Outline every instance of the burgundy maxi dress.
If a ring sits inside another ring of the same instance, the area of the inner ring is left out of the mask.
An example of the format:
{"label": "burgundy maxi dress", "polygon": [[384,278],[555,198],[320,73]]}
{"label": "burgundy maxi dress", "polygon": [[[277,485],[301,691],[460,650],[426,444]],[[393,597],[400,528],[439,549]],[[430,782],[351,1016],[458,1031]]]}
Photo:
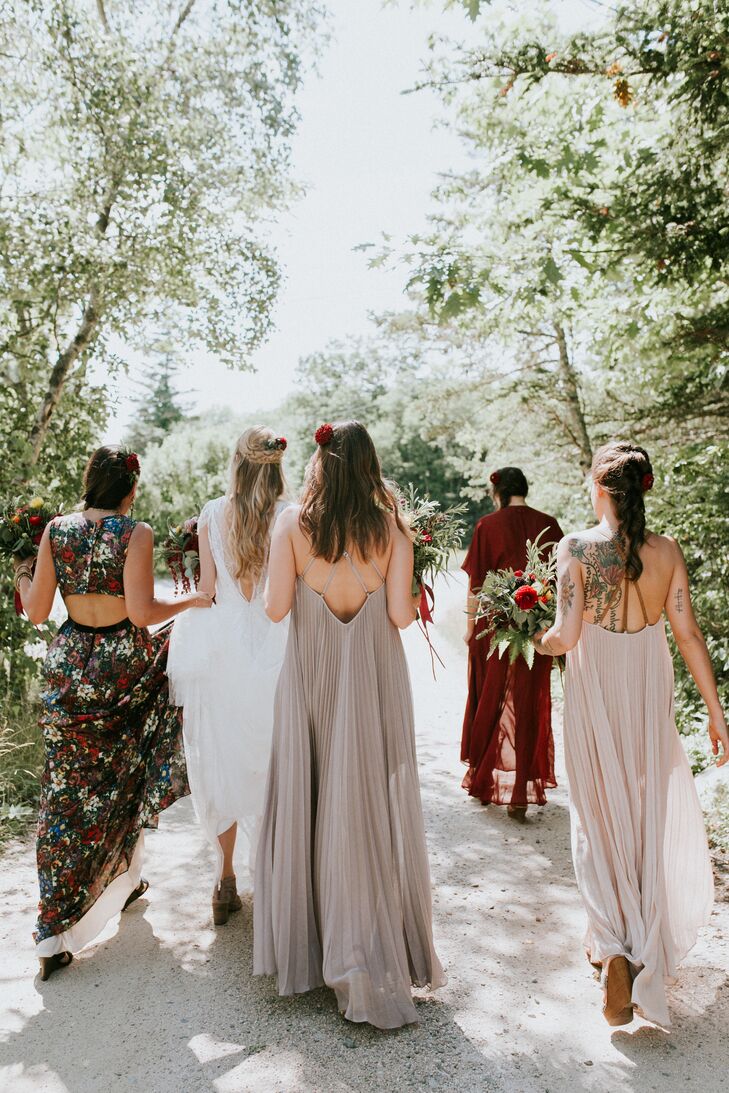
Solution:
{"label": "burgundy maxi dress", "polygon": [[[546,803],[545,789],[555,787],[550,685],[551,658],[536,656],[531,670],[521,656],[511,667],[507,655],[487,658],[490,644],[489,636],[478,637],[486,628],[482,619],[477,623],[469,645],[469,690],[462,732],[461,759],[468,767],[462,787],[485,804],[491,803],[519,807]],[[555,518],[525,505],[511,505],[483,517],[476,526],[472,541],[462,567],[468,575],[471,591],[478,592],[488,572],[504,568],[526,568],[526,543],[544,532],[541,542],[548,548],[562,538],[562,532]]]}

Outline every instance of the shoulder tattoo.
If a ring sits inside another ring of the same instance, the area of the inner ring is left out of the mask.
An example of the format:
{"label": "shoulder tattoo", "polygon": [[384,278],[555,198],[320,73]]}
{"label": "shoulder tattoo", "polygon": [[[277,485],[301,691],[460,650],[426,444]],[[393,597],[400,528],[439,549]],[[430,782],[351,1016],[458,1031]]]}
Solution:
{"label": "shoulder tattoo", "polygon": [[[620,538],[614,535],[611,539],[595,541],[575,539],[569,541],[570,555],[578,560],[584,566],[585,572],[584,588],[585,606],[593,610],[597,619],[602,617],[610,604],[608,629],[613,630],[617,629],[617,609],[623,596],[622,583],[625,573],[625,561]],[[562,592],[560,588],[560,605]]]}

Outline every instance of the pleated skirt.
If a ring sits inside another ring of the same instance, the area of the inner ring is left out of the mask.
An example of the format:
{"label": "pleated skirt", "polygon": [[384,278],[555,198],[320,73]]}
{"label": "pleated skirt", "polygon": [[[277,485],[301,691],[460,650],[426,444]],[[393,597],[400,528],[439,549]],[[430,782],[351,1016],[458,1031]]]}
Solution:
{"label": "pleated skirt", "polygon": [[277,975],[279,994],[290,995],[326,985],[335,990],[340,1010],[348,1020],[391,1029],[417,1020],[411,985],[436,987],[445,982],[432,940],[431,887],[416,760],[410,680],[399,634],[387,616],[384,587],[371,595],[357,616],[346,625],[333,615],[320,595],[298,581],[287,649],[275,700],[273,746],[256,869],[254,919],[254,973]]}
{"label": "pleated skirt", "polygon": [[615,633],[585,622],[578,645],[568,654],[565,681],[565,750],[570,793],[574,868],[589,922],[585,943],[593,961],[603,962],[613,955],[625,955],[637,971],[633,986],[633,1003],[641,1015],[660,1026],[670,1025],[665,986],[673,981],[679,963],[695,943],[699,928],[708,922],[713,904],[713,879],[704,822],[690,767],[675,725],[673,669],[663,620],[634,634]]}

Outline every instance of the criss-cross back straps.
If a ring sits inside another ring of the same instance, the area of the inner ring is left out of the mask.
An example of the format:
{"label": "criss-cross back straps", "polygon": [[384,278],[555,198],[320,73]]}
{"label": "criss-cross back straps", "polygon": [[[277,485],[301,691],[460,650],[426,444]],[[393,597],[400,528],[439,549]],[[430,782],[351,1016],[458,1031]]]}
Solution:
{"label": "criss-cross back straps", "polygon": [[[361,574],[348,551],[344,550],[342,556],[348,560],[352,572],[368,598],[372,593],[367,587],[365,582]],[[319,595],[324,598],[334,577],[337,565],[341,559],[339,559],[332,564],[330,572],[324,587]],[[305,567],[300,576],[303,580],[316,559],[312,557]],[[375,562],[371,561],[370,563],[380,580],[384,585],[385,579]]]}
{"label": "criss-cross back straps", "polygon": [[[645,606],[638,580],[632,581],[626,575],[624,578],[624,594],[622,618],[622,629],[624,633],[627,629],[628,613],[630,589],[631,585],[635,587],[638,597],[643,617],[644,625],[649,625]],[[622,585],[618,584],[609,598],[604,610],[598,621],[598,625],[602,625],[606,616],[613,605]]]}

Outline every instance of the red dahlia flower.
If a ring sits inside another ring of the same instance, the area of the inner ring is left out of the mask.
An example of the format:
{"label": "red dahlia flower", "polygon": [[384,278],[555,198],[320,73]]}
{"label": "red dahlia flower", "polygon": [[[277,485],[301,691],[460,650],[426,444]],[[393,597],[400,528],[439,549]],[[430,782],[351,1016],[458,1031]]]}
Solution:
{"label": "red dahlia flower", "polygon": [[138,475],[140,472],[140,466],[139,459],[136,453],[130,453],[125,460],[125,466],[127,471],[131,474]]}
{"label": "red dahlia flower", "polygon": [[325,446],[329,444],[333,437],[333,428],[331,424],[325,423],[320,426],[316,431],[314,438],[316,443],[321,446]]}
{"label": "red dahlia flower", "polygon": [[535,589],[527,585],[516,590],[514,597],[517,606],[523,611],[528,611],[534,608],[538,601],[538,594]]}
{"label": "red dahlia flower", "polygon": [[651,473],[647,473],[643,475],[641,485],[643,493],[652,489],[654,482],[654,477]]}

